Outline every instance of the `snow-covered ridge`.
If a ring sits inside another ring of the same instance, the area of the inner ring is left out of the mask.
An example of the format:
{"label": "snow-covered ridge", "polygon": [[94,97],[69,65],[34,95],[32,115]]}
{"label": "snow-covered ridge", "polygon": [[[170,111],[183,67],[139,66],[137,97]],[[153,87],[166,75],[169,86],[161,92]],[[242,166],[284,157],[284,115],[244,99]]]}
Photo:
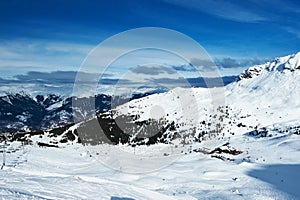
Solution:
{"label": "snow-covered ridge", "polygon": [[[131,101],[116,108],[115,117],[123,115],[129,115],[136,116],[135,122],[140,122],[151,119],[162,120],[175,124],[176,130],[168,135],[176,135],[178,132],[182,137],[191,136],[197,139],[204,133],[216,130],[212,125],[221,126],[219,134],[230,137],[235,134],[246,134],[252,131],[271,126],[275,124],[281,124],[282,127],[289,126],[284,124],[292,121],[299,122],[300,104],[298,100],[300,96],[300,91],[298,86],[300,83],[300,53],[278,58],[271,62],[257,66],[251,67],[241,75],[240,81],[232,83],[222,88],[176,88],[166,93],[151,95],[147,97]],[[223,120],[216,120],[221,117]]]}
{"label": "snow-covered ridge", "polygon": [[275,58],[273,61],[265,63],[265,64],[258,65],[251,67],[250,67],[242,73],[240,74],[239,79],[239,80],[247,78],[251,78],[259,75],[265,72],[272,72],[279,71],[277,72],[291,71],[300,70],[300,52],[296,53],[298,54],[294,54],[282,57]]}

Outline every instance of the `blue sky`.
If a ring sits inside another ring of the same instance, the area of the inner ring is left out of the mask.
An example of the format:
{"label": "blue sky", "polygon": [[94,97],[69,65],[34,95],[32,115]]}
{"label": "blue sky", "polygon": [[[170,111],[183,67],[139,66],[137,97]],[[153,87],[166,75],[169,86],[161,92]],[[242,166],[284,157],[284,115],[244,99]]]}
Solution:
{"label": "blue sky", "polygon": [[247,66],[260,63],[278,56],[282,56],[298,52],[300,48],[300,5],[299,1],[288,0],[284,1],[278,0],[247,0],[243,1],[233,0],[191,0],[187,1],[175,0],[130,0],[126,1],[118,0],[103,1],[79,0],[70,1],[50,0],[12,0],[10,1],[2,1],[0,5],[0,21],[1,25],[0,34],[0,77],[12,77],[18,74],[24,74],[30,71],[50,72],[55,71],[76,71],[88,53],[99,43],[109,37],[123,31],[134,28],[145,27],[162,27],[176,30],[189,36],[202,45],[213,58],[224,74],[237,74]]}

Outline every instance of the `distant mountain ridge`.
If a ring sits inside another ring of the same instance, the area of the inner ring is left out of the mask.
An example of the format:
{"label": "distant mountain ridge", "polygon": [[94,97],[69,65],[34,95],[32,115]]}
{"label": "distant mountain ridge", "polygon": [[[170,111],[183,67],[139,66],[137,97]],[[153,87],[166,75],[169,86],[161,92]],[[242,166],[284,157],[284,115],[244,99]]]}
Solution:
{"label": "distant mountain ridge", "polygon": [[[99,94],[94,97],[65,97],[60,95],[54,94],[33,95],[26,92],[12,93],[6,93],[0,97],[0,132],[13,132],[21,130],[43,130],[63,126],[69,124],[74,123],[74,116],[78,122],[79,121],[111,109],[111,106],[116,106],[127,102],[134,99],[138,99],[153,94],[167,92],[168,88],[140,88],[137,92],[124,96],[113,96],[106,94]],[[215,84],[210,86],[219,87],[228,84],[236,80],[236,76],[231,76],[222,78],[220,82],[220,78],[192,78],[187,80],[192,86],[203,87],[207,87],[206,82],[207,80],[213,83],[218,79]],[[86,107],[85,113],[82,113],[80,109],[72,104],[82,104],[79,102],[90,105]]]}
{"label": "distant mountain ridge", "polygon": [[[8,93],[4,96],[0,96],[0,132],[13,132],[23,130],[39,130],[55,128],[69,124],[95,116],[97,114],[110,110],[112,106],[116,106],[134,99],[138,99],[155,93],[165,92],[165,90],[157,89],[155,90],[149,90],[143,93],[134,93],[130,97],[112,96],[104,94],[99,94],[94,97],[64,97],[54,94],[32,96],[24,92],[18,93]],[[83,112],[77,105],[81,105],[85,103],[84,109],[89,108]],[[111,105],[113,101],[113,105]]]}
{"label": "distant mountain ridge", "polygon": [[[73,109],[75,114],[80,115],[73,106],[71,97],[65,98],[54,94],[50,94],[45,96],[41,95],[34,97],[24,93],[19,94],[8,94],[5,96],[0,97],[0,132],[11,132],[21,130],[37,130],[51,128],[72,123],[73,123]],[[96,96],[92,99],[95,101],[95,108],[96,112],[102,112],[110,109],[110,103],[111,97],[106,95],[101,94]],[[77,101],[81,101],[85,98],[77,98]]]}

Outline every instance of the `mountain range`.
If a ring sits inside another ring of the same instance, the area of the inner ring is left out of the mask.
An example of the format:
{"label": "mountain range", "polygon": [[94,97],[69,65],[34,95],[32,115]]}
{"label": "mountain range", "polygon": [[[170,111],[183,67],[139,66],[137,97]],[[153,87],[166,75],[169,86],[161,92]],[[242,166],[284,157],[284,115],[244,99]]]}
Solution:
{"label": "mountain range", "polygon": [[[300,123],[296,113],[300,106],[297,100],[300,94],[296,84],[299,80],[300,66],[300,53],[274,59],[274,61],[251,67],[240,74],[237,80],[223,87],[205,88],[200,87],[188,88],[178,88],[168,91],[155,91],[132,95],[129,99],[118,97],[114,108],[111,107],[112,96],[101,94],[94,97],[84,98],[63,98],[54,94],[45,96],[39,95],[33,98],[25,94],[10,94],[0,98],[1,111],[1,131],[16,132],[21,131],[25,133],[34,130],[42,130],[67,135],[74,139],[79,138],[79,142],[93,141],[93,144],[104,143],[129,143],[133,145],[140,144],[169,143],[178,140],[188,143],[219,138],[226,140],[239,132],[259,134],[261,130],[273,129],[278,126],[280,130],[290,129],[297,133],[298,129],[288,126],[290,122]],[[80,122],[74,125],[74,120]],[[100,124],[100,128],[96,124]]]}

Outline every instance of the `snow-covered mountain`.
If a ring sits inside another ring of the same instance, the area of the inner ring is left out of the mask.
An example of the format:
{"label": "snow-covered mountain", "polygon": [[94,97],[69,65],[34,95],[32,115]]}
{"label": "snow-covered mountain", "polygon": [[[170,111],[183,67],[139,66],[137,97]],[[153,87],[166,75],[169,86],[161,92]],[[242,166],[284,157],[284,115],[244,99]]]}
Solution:
{"label": "snow-covered mountain", "polygon": [[[42,132],[21,133],[13,134],[15,140],[28,141],[31,145],[25,147],[26,151],[10,162],[12,167],[4,167],[7,173],[3,177],[6,186],[0,185],[0,194],[5,197],[15,199],[19,198],[94,199],[100,198],[109,199],[277,199],[300,199],[299,187],[300,154],[299,146],[300,136],[300,88],[300,53],[294,55],[278,58],[265,64],[251,67],[240,75],[239,80],[224,87],[212,88],[176,88],[168,92],[150,95],[130,101],[77,124]],[[62,147],[40,149],[36,146]],[[11,138],[11,146],[20,144]],[[55,181],[57,187],[51,187],[51,181]],[[16,161],[23,157],[27,158],[17,164]],[[48,161],[39,161],[46,156]],[[2,101],[10,103],[10,98]],[[99,192],[92,192],[100,188]]]}
{"label": "snow-covered mountain", "polygon": [[270,72],[278,71],[279,72],[291,71],[292,72],[296,70],[300,70],[300,51],[299,53],[282,57],[275,58],[272,62],[268,62],[264,64],[251,67],[244,71],[239,77],[239,79],[251,78],[259,75],[263,73]]}
{"label": "snow-covered mountain", "polygon": [[[240,80],[228,85],[223,88],[176,88],[166,93],[154,94],[144,98],[131,101],[118,107],[106,113],[118,122],[124,116],[131,116],[130,120],[136,124],[155,120],[165,122],[160,126],[160,130],[164,129],[164,133],[158,132],[161,138],[156,141],[167,142],[177,138],[185,139],[186,137],[190,137],[191,142],[205,139],[206,137],[221,138],[225,140],[229,140],[233,134],[244,134],[262,129],[278,127],[285,129],[291,125],[288,124],[300,124],[299,116],[300,110],[300,103],[298,100],[300,96],[300,91],[298,86],[300,82],[300,53],[276,59],[272,62],[262,65],[251,67],[240,75]],[[143,138],[131,129],[138,130],[141,126],[137,126],[121,133],[133,137]],[[144,128],[141,128],[141,134],[145,134]],[[126,120],[118,123],[127,123]],[[119,138],[115,134],[113,138]]]}

